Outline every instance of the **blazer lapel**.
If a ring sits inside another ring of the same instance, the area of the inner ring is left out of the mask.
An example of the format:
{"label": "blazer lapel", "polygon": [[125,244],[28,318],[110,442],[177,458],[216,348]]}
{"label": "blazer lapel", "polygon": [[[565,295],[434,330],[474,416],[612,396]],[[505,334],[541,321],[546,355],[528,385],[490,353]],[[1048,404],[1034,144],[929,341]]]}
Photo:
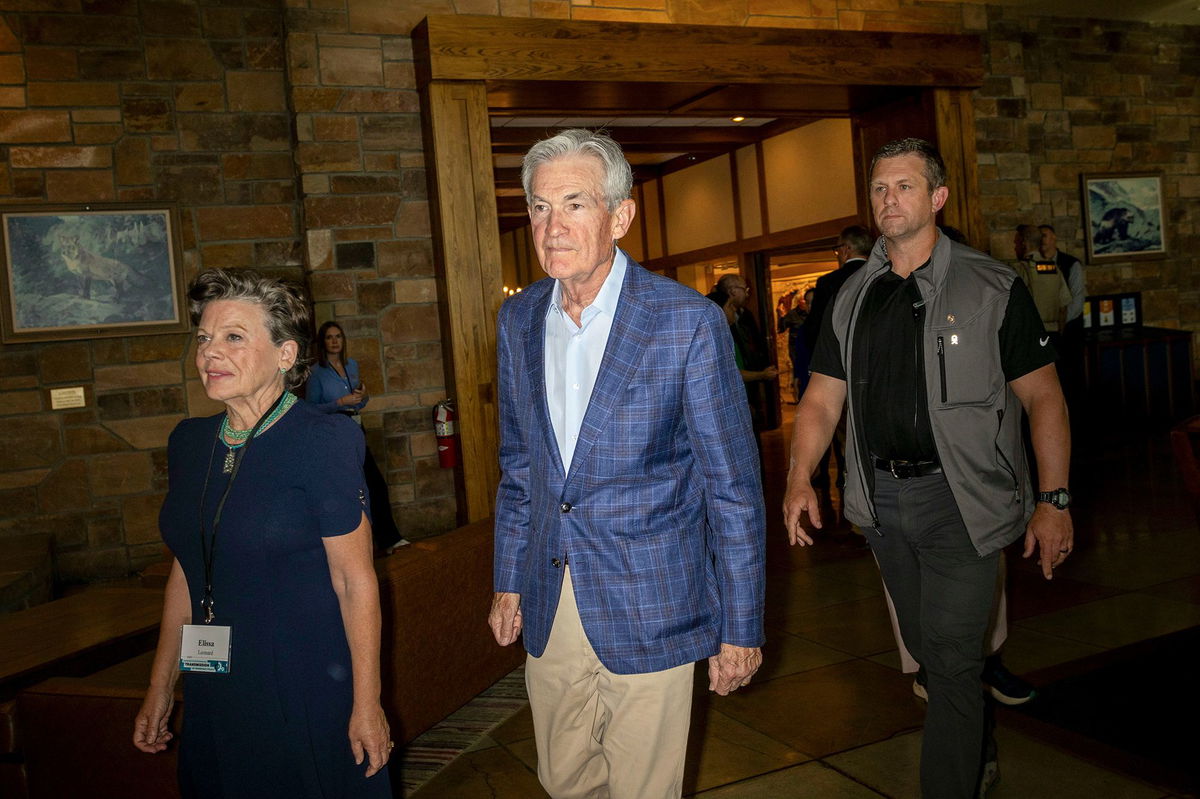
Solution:
{"label": "blazer lapel", "polygon": [[578,473],[606,425],[642,359],[643,353],[650,341],[652,314],[650,308],[641,298],[644,287],[644,269],[630,259],[605,351],[587,409],[581,424],[568,481]]}
{"label": "blazer lapel", "polygon": [[564,476],[564,469],[549,412],[545,388],[545,365],[544,360],[545,320],[553,290],[554,282],[548,281],[550,289],[543,298],[534,304],[525,335],[525,361],[529,368],[529,396],[534,416],[534,426],[540,429],[545,439],[544,445],[551,454],[552,461],[560,476]]}

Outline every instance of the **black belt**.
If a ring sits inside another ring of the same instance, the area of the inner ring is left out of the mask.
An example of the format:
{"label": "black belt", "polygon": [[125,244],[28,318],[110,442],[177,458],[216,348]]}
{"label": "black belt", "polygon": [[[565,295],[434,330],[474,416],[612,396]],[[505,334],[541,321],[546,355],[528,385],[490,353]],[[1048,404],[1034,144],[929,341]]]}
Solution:
{"label": "black belt", "polygon": [[876,458],[874,460],[876,468],[890,473],[894,477],[898,479],[904,479],[942,473],[942,468],[939,462],[935,460],[923,461],[895,460]]}

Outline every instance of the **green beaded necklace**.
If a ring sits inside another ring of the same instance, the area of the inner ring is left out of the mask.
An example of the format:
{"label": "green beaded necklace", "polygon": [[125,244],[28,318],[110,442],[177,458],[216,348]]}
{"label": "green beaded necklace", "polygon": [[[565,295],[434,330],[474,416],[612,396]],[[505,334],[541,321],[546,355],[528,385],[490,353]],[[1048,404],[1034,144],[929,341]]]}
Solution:
{"label": "green beaded necklace", "polygon": [[[229,424],[228,412],[223,420],[218,432],[218,439],[227,446],[228,450],[222,465],[222,473],[227,474],[232,473],[235,463],[235,452],[243,446],[249,438],[251,429],[241,430],[233,429]],[[259,436],[276,421],[296,403],[298,397],[286,391],[283,398],[263,423],[255,437]],[[234,444],[227,443],[228,439],[238,442]]]}

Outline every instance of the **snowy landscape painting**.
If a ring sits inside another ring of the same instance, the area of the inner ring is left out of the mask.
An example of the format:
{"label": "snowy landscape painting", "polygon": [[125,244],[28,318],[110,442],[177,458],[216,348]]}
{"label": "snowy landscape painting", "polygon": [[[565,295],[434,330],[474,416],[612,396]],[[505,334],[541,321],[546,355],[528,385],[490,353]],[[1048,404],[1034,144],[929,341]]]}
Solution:
{"label": "snowy landscape painting", "polygon": [[1083,175],[1084,202],[1087,248],[1089,262],[1155,257],[1162,257],[1166,252],[1163,228],[1162,185],[1161,174],[1146,173],[1115,175]]}
{"label": "snowy landscape painting", "polygon": [[73,339],[170,332],[187,329],[181,308],[174,210],[170,208],[141,208],[122,206],[108,208],[88,207],[84,210],[35,208],[0,211],[3,265],[3,335],[5,341]]}

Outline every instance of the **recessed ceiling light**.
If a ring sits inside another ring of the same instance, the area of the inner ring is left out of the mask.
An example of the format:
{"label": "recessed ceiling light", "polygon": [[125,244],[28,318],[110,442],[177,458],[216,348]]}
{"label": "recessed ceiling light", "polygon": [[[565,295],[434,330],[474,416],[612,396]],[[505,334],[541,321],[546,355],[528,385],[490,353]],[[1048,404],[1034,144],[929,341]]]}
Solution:
{"label": "recessed ceiling light", "polygon": [[731,118],[731,121],[738,123],[745,121],[746,117],[739,115]]}

